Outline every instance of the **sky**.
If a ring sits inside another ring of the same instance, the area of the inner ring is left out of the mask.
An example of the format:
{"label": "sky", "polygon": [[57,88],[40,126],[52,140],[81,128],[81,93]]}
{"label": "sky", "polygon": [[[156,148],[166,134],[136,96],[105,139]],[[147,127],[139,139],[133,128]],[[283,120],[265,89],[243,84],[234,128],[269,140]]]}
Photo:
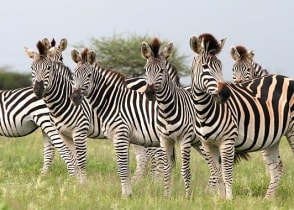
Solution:
{"label": "sky", "polygon": [[226,43],[219,57],[223,64],[223,73],[226,80],[232,80],[232,70],[233,61],[230,56],[230,47],[234,45],[242,45],[255,52],[254,60],[273,74],[282,74],[294,78],[294,54],[291,50],[294,46],[294,1],[290,0],[201,0],[171,0],[167,1],[159,0],[86,0],[81,1],[65,0],[52,0],[48,1],[36,0],[9,0],[0,6],[1,42],[2,49],[0,53],[0,67],[7,67],[12,71],[17,71],[25,73],[30,73],[31,60],[24,53],[23,46],[36,50],[36,42],[46,36],[50,41],[53,37],[58,43],[61,38],[66,38],[68,42],[68,47],[64,53],[64,63],[73,69],[74,64],[69,55],[74,46],[81,43],[86,46],[91,38],[97,38],[118,35],[132,34],[153,36],[173,42],[178,49],[180,53],[187,55],[187,66],[191,65],[194,54],[190,48],[189,43],[190,36],[198,36],[203,33],[211,33],[219,40],[226,37]]}

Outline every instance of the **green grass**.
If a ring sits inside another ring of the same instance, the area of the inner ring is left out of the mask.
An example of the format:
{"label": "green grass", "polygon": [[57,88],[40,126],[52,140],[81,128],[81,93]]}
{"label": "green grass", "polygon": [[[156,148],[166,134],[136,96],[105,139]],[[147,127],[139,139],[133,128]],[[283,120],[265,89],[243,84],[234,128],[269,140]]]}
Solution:
{"label": "green grass", "polygon": [[[193,151],[191,159],[192,177],[191,183],[192,189],[192,196],[191,200],[186,200],[184,186],[180,171],[180,161],[179,151],[177,146],[177,164],[173,172],[172,195],[171,199],[163,199],[163,183],[152,183],[149,175],[145,176],[140,182],[133,186],[133,196],[128,199],[121,199],[121,189],[116,167],[116,160],[112,142],[105,140],[88,140],[87,184],[81,186],[75,178],[68,177],[65,165],[57,152],[53,164],[47,176],[42,178],[39,176],[43,161],[42,152],[42,139],[40,133],[38,132],[26,137],[20,138],[10,138],[0,137],[0,209],[68,209],[143,209],[154,209],[158,210],[171,209],[284,209],[294,209],[294,181],[293,177],[294,173],[293,155],[285,139],[282,140],[280,152],[284,163],[284,172],[276,198],[269,201],[263,199],[269,182],[269,178],[266,172],[261,153],[252,153],[251,161],[243,161],[234,167],[234,177],[233,186],[234,200],[228,201],[220,199],[215,195],[206,194],[205,189],[209,176],[208,167],[202,158]],[[135,163],[133,153],[131,153],[131,171],[135,169]]]}

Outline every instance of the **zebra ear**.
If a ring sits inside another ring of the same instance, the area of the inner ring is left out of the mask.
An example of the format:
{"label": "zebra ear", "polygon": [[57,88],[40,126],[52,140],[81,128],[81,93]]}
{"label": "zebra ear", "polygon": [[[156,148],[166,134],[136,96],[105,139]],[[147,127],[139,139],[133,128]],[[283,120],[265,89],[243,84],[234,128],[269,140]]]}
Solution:
{"label": "zebra ear", "polygon": [[39,54],[37,52],[33,51],[33,50],[26,47],[23,47],[26,54],[29,58],[33,59]]}
{"label": "zebra ear", "polygon": [[162,55],[163,55],[165,59],[167,59],[171,56],[173,47],[173,43],[171,42],[170,41],[164,49],[162,53]]}
{"label": "zebra ear", "polygon": [[73,61],[76,63],[78,63],[82,60],[80,56],[78,51],[75,49],[74,48],[71,52],[71,56]]}
{"label": "zebra ear", "polygon": [[225,37],[219,41],[219,51],[221,51],[225,43],[226,39],[226,37]]}
{"label": "zebra ear", "polygon": [[87,58],[88,62],[93,65],[95,62],[96,57],[96,53],[92,50],[91,49],[88,53]]}
{"label": "zebra ear", "polygon": [[56,52],[57,51],[55,47],[52,47],[48,50],[47,55],[49,58],[53,58],[55,56]]}
{"label": "zebra ear", "polygon": [[63,38],[62,38],[58,47],[58,48],[60,51],[64,51],[67,47],[67,39]]}
{"label": "zebra ear", "polygon": [[47,52],[49,50],[51,46],[49,40],[47,38],[43,38],[42,41],[43,44]]}
{"label": "zebra ear", "polygon": [[231,48],[230,52],[231,56],[233,59],[235,61],[239,59],[240,59],[241,56],[240,55],[238,51],[235,46],[231,46]]}
{"label": "zebra ear", "polygon": [[141,48],[141,54],[143,58],[148,59],[153,55],[152,50],[148,44],[149,43],[143,42],[142,41]]}
{"label": "zebra ear", "polygon": [[201,50],[201,48],[198,37],[194,36],[193,35],[190,39],[190,47],[195,53],[200,54]]}
{"label": "zebra ear", "polygon": [[249,51],[247,55],[250,60],[253,60],[254,55],[255,55],[253,50]]}

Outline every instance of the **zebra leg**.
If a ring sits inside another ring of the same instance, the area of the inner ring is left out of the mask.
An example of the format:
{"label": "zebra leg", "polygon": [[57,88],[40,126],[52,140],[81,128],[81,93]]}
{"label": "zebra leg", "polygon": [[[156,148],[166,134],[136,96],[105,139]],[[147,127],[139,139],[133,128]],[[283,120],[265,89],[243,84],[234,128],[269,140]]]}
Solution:
{"label": "zebra leg", "polygon": [[211,145],[213,144],[203,142],[203,146],[205,153],[206,161],[207,161],[210,172],[210,175],[209,182],[213,182],[212,183],[208,183],[208,185],[206,189],[206,192],[213,192],[214,190],[215,189],[211,189],[210,186],[217,186],[218,191],[221,198],[225,198],[226,194],[221,169],[220,155],[219,148],[215,145]]}
{"label": "zebra leg", "polygon": [[[208,164],[209,169],[210,173],[210,175],[208,183],[205,191],[213,193],[217,191],[217,179],[216,177],[214,172],[213,174],[213,166],[212,168],[211,164]],[[204,149],[202,145],[203,144],[193,144],[192,147],[204,158],[207,163],[209,163],[208,158]]]}
{"label": "zebra leg", "polygon": [[74,140],[70,137],[67,136],[60,133],[61,138],[62,140],[69,150],[72,156],[72,160],[73,168],[74,173],[72,174],[70,174],[70,176],[74,176],[77,175],[78,170],[77,165],[77,153],[76,148],[74,142]]}
{"label": "zebra leg", "polygon": [[269,148],[262,151],[263,157],[264,160],[267,165],[268,171],[269,169],[270,179],[270,184],[268,188],[266,193],[265,198],[268,199],[275,197],[276,191],[277,191],[280,180],[283,173],[283,166],[281,158],[280,160],[279,149],[279,143],[277,143],[277,144]]}
{"label": "zebra leg", "polygon": [[76,164],[78,169],[77,174],[78,174],[79,182],[80,183],[82,184],[86,182],[86,163],[87,147],[86,149],[87,141],[87,131],[89,130],[84,130],[84,128],[80,130],[77,129],[74,133],[73,136],[74,143],[76,150],[76,160],[77,164]]}
{"label": "zebra leg", "polygon": [[62,138],[61,139],[62,136],[58,134],[58,132],[52,124],[50,122],[50,125],[46,124],[42,125],[42,129],[43,135],[44,137],[45,133],[48,137],[50,133],[50,139],[54,146],[58,151],[60,155],[65,162],[66,163],[68,172],[70,176],[74,176],[75,174],[75,159],[68,147],[66,145]]}
{"label": "zebra leg", "polygon": [[129,141],[127,137],[127,135],[124,136],[119,138],[117,137],[113,138],[113,141],[116,153],[118,170],[118,173],[120,177],[122,190],[122,197],[125,198],[126,198],[132,195],[132,191],[130,179],[129,160]]}
{"label": "zebra leg", "polygon": [[182,139],[184,140],[180,141],[181,155],[182,162],[181,173],[185,183],[186,197],[188,199],[189,199],[191,195],[190,182],[191,177],[190,162],[190,158],[191,144],[189,143],[187,143],[186,139]]}
{"label": "zebra leg", "polygon": [[162,138],[160,138],[160,143],[164,156],[164,179],[165,185],[164,196],[165,198],[169,198],[171,195],[171,190],[170,192],[171,184],[171,176],[173,163],[172,162],[173,151],[174,145],[174,141]]}
{"label": "zebra leg", "polygon": [[52,164],[52,163],[54,156],[54,148],[53,144],[51,140],[46,133],[42,130],[42,132],[44,143],[44,154],[43,152],[44,159],[43,166],[41,171],[41,175],[44,176],[47,174],[49,168]]}
{"label": "zebra leg", "polygon": [[150,147],[149,146],[148,151],[150,151],[151,161],[151,177],[153,182],[161,182],[161,177],[163,174],[164,156],[161,147]]}
{"label": "zebra leg", "polygon": [[222,171],[221,169],[223,179],[225,186],[225,191],[226,199],[231,200],[233,199],[232,188],[232,184],[233,168],[235,152],[235,149],[234,140],[230,140],[226,139],[227,140],[222,141],[220,145],[221,161],[221,165]]}
{"label": "zebra leg", "polygon": [[148,153],[148,149],[145,147],[138,145],[132,144],[133,150],[135,154],[136,159],[136,163],[137,163],[135,171],[133,176],[132,179],[131,183],[133,184],[140,180],[146,173],[147,162],[149,158]]}

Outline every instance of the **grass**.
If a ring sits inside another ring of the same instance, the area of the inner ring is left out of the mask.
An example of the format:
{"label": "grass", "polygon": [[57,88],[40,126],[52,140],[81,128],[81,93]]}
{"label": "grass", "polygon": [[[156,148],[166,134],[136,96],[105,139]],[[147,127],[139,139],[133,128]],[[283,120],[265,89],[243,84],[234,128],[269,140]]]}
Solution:
{"label": "grass", "polygon": [[[172,196],[169,200],[163,198],[163,183],[153,183],[148,173],[139,183],[133,186],[133,196],[128,199],[121,199],[121,189],[116,167],[116,159],[112,143],[108,141],[89,139],[88,144],[87,181],[86,185],[80,185],[75,178],[68,177],[64,162],[57,152],[47,177],[39,177],[43,161],[42,152],[42,140],[40,132],[36,132],[28,136],[21,138],[10,138],[0,137],[0,209],[28,209],[32,210],[51,209],[115,209],[135,210],[154,209],[158,210],[173,209],[276,209],[294,209],[294,202],[292,198],[294,194],[294,172],[293,155],[285,139],[282,140],[280,152],[284,163],[284,172],[276,198],[271,200],[263,200],[269,182],[269,178],[265,169],[261,153],[252,153],[251,161],[243,161],[234,167],[234,177],[233,186],[234,200],[228,201],[220,199],[216,196],[205,193],[205,188],[209,177],[208,168],[204,160],[193,151],[191,159],[192,177],[191,183],[192,189],[192,196],[191,200],[186,200],[183,181],[180,172],[180,162],[179,151],[177,146],[177,165],[173,171]],[[131,171],[135,168],[134,155],[131,151]]]}

